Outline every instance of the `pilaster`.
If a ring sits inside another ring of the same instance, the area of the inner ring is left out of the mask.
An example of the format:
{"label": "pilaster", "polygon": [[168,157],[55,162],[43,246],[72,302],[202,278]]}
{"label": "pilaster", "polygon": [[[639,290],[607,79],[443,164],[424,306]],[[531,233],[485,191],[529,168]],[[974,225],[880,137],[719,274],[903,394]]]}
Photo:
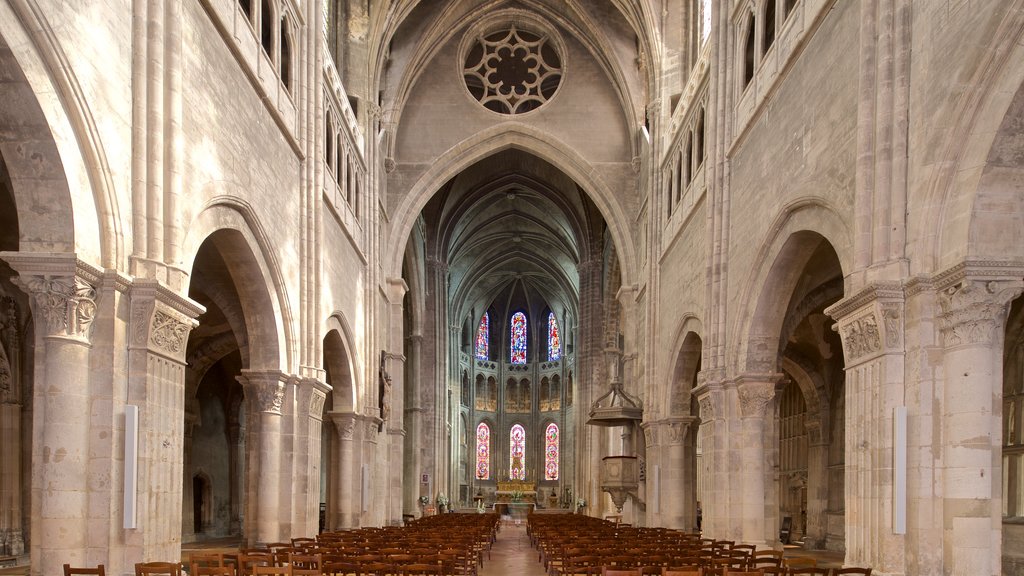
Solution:
{"label": "pilaster", "polygon": [[742,445],[730,447],[741,452],[742,469],[732,471],[742,477],[742,520],[741,520],[743,543],[760,545],[776,541],[773,526],[770,533],[764,518],[771,516],[766,511],[765,416],[767,407],[774,397],[776,385],[782,378],[781,374],[771,373],[767,374],[743,374],[734,381],[739,403]]}
{"label": "pilaster", "polygon": [[335,471],[339,479],[336,486],[337,490],[334,496],[335,507],[328,512],[335,518],[331,523],[336,529],[355,528],[359,526],[359,511],[357,507],[358,500],[353,497],[358,493],[355,480],[358,476],[355,472],[357,465],[355,450],[356,427],[358,422],[358,415],[352,412],[329,412],[327,415],[333,424],[337,440],[338,460],[339,469]]}
{"label": "pilaster", "polygon": [[870,565],[883,574],[903,574],[906,569],[906,536],[894,532],[893,516],[894,498],[893,488],[894,458],[893,428],[894,408],[904,405],[905,394],[904,289],[901,283],[875,283],[827,308],[824,312],[837,320],[836,329],[842,340],[845,363],[845,430],[846,502],[845,509],[846,563],[853,565]]}

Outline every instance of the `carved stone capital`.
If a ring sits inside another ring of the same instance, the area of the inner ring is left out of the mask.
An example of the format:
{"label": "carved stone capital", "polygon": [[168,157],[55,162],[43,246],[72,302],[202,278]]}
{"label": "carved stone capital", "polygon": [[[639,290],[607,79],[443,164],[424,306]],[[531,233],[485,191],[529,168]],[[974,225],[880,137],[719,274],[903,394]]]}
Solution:
{"label": "carved stone capital", "polygon": [[130,287],[129,292],[131,304],[130,321],[130,347],[137,349],[142,348],[184,362],[188,336],[192,329],[198,325],[196,318],[206,310],[202,306],[172,291],[154,280],[148,279],[137,279]]}
{"label": "carved stone capital", "polygon": [[939,302],[942,310],[940,327],[944,345],[949,348],[964,345],[992,345],[1001,341],[1001,334],[1008,312],[1008,304],[1020,293],[1024,285],[1019,279],[1009,280],[979,279],[965,278],[954,284],[942,288],[939,293]]}
{"label": "carved stone capital", "polygon": [[783,377],[779,374],[768,374],[764,375],[745,375],[737,378],[737,389],[742,418],[756,417],[763,418],[767,404],[771,401],[775,394],[776,383]]}
{"label": "carved stone capital", "polygon": [[383,165],[384,169],[387,174],[393,173],[396,167],[396,160],[392,157],[385,157]]}
{"label": "carved stone capital", "polygon": [[679,416],[646,423],[642,425],[648,446],[670,446],[684,444],[691,426],[700,420],[694,416]]}
{"label": "carved stone capital", "polygon": [[246,397],[257,412],[281,415],[285,393],[285,387],[288,377],[279,371],[254,371],[244,370],[237,378],[242,385]]}
{"label": "carved stone capital", "polygon": [[45,336],[70,338],[89,344],[91,336],[91,327],[97,311],[97,289],[103,276],[101,271],[79,260],[72,254],[43,254],[8,252],[1,255],[20,275],[14,280],[29,294],[33,313],[40,320],[36,325],[41,327]]}
{"label": "carved stone capital", "polygon": [[872,359],[880,354],[903,352],[904,287],[899,283],[875,283],[827,308],[824,312],[837,320],[836,330],[841,338],[847,363],[858,363]]}
{"label": "carved stone capital", "polygon": [[697,397],[700,411],[699,416],[702,421],[706,422],[725,416],[724,411],[719,408],[723,405],[722,392],[722,384],[719,379],[720,375],[717,371],[713,373],[703,370],[698,373],[698,384],[691,393]]}
{"label": "carved stone capital", "polygon": [[350,441],[354,439],[358,415],[352,412],[338,412],[332,411],[327,414],[335,426],[339,438],[344,441]]}
{"label": "carved stone capital", "polygon": [[299,403],[300,409],[305,411],[305,415],[316,420],[322,420],[323,416],[323,408],[325,404],[327,393],[333,389],[330,386],[323,382],[310,378],[299,378]]}

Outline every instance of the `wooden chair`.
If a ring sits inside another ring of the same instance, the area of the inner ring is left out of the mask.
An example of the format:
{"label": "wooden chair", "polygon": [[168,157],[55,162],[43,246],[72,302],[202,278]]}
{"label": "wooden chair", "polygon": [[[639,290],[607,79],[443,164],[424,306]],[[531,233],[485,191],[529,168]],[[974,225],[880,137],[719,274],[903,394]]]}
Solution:
{"label": "wooden chair", "polygon": [[816,559],[804,556],[796,556],[798,557],[783,558],[783,566],[790,568],[817,567],[817,563]]}
{"label": "wooden chair", "polygon": [[238,576],[251,576],[253,573],[253,567],[261,565],[266,566],[274,564],[273,557],[269,552],[263,551],[257,551],[249,553],[240,553],[238,557],[238,563],[237,570]]}
{"label": "wooden chair", "polygon": [[833,569],[832,572],[833,576],[847,575],[870,576],[872,572],[872,568],[849,567],[847,568],[841,568]]}
{"label": "wooden chair", "polygon": [[420,563],[413,563],[399,566],[398,567],[397,573],[403,576],[428,576],[432,575],[437,576],[442,576],[442,567],[436,564]]}
{"label": "wooden chair", "polygon": [[788,568],[788,575],[802,575],[825,576],[829,576],[830,572],[829,568],[817,567],[802,567],[798,568]]}
{"label": "wooden chair", "polygon": [[105,566],[102,564],[98,564],[95,568],[77,567],[72,567],[68,564],[64,564],[63,567],[64,576],[105,576]]}
{"label": "wooden chair", "polygon": [[689,567],[675,567],[671,568],[667,567],[663,567],[661,573],[662,576],[703,576],[704,574],[703,569],[697,566],[691,566]]}
{"label": "wooden chair", "polygon": [[253,576],[292,576],[292,565],[285,564],[287,565],[258,565],[253,567]]}
{"label": "wooden chair", "polygon": [[759,570],[733,570],[727,567],[723,569],[723,576],[763,576],[763,571]]}
{"label": "wooden chair", "polygon": [[235,567],[231,566],[206,566],[193,562],[190,569],[190,576],[237,576],[236,573]]}
{"label": "wooden chair", "polygon": [[167,576],[181,576],[181,564],[170,562],[145,562],[145,563],[135,563],[135,576],[156,576],[160,575]]}
{"label": "wooden chair", "polygon": [[324,576],[357,576],[359,573],[359,564],[348,562],[335,562],[325,562],[322,569]]}
{"label": "wooden chair", "polygon": [[619,568],[604,566],[601,572],[601,576],[641,576],[639,568]]}

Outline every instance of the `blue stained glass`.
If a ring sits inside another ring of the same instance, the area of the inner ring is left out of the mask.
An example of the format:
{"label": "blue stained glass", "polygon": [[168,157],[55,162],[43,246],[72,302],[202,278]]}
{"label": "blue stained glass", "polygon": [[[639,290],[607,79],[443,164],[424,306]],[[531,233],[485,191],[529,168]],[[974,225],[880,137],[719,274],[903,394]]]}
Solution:
{"label": "blue stained glass", "polygon": [[475,358],[481,360],[488,360],[489,356],[489,317],[486,312],[480,320],[475,339]]}
{"label": "blue stained glass", "polygon": [[524,313],[520,312],[516,312],[511,318],[510,360],[512,364],[526,364],[527,342],[527,319]]}
{"label": "blue stained glass", "polygon": [[556,361],[560,359],[560,337],[556,318],[553,312],[550,312],[548,318],[548,361]]}

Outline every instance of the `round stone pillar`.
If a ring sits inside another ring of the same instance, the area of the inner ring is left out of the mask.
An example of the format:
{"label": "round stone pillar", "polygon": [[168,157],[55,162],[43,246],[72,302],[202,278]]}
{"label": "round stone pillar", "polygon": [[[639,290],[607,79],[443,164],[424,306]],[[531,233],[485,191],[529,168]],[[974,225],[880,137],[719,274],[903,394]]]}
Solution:
{"label": "round stone pillar", "polygon": [[1009,302],[1021,292],[1022,283],[1017,279],[999,281],[962,273],[955,283],[939,287],[940,320],[945,378],[942,395],[942,419],[943,553],[946,574],[998,574],[1001,561],[1001,419],[1002,345]]}
{"label": "round stone pillar", "polygon": [[45,479],[45,484],[32,481],[32,574],[59,574],[63,563],[80,564],[85,561],[89,530],[88,522],[89,480],[88,473],[91,405],[90,376],[91,325],[96,313],[96,287],[100,272],[90,269],[70,256],[59,260],[43,262],[30,259],[9,262],[20,274],[16,281],[30,296],[36,327],[37,362],[43,366],[41,375],[37,366],[34,399],[35,421],[40,423],[38,441],[33,447],[34,479]]}
{"label": "round stone pillar", "polygon": [[329,412],[329,416],[335,427],[337,440],[338,460],[339,468],[334,472],[338,474],[337,489],[335,496],[335,509],[330,512],[334,515],[333,525],[339,528],[346,529],[358,527],[358,520],[359,516],[354,497],[355,491],[354,481],[355,455],[354,439],[357,415],[350,412]]}
{"label": "round stone pillar", "polygon": [[249,472],[257,474],[256,493],[249,496],[256,498],[256,542],[261,543],[279,542],[282,519],[278,516],[281,505],[281,452],[282,408],[285,392],[286,376],[279,371],[260,372],[244,370],[237,380],[242,384],[250,414],[257,418],[256,445],[250,453],[255,459],[256,469]]}
{"label": "round stone pillar", "polygon": [[742,376],[736,380],[741,414],[742,438],[743,443],[740,449],[740,456],[741,469],[735,471],[742,479],[741,517],[742,521],[742,539],[745,544],[765,545],[769,540],[766,534],[765,517],[765,469],[764,465],[765,445],[764,423],[767,404],[774,398],[776,382],[782,377],[778,374]]}

